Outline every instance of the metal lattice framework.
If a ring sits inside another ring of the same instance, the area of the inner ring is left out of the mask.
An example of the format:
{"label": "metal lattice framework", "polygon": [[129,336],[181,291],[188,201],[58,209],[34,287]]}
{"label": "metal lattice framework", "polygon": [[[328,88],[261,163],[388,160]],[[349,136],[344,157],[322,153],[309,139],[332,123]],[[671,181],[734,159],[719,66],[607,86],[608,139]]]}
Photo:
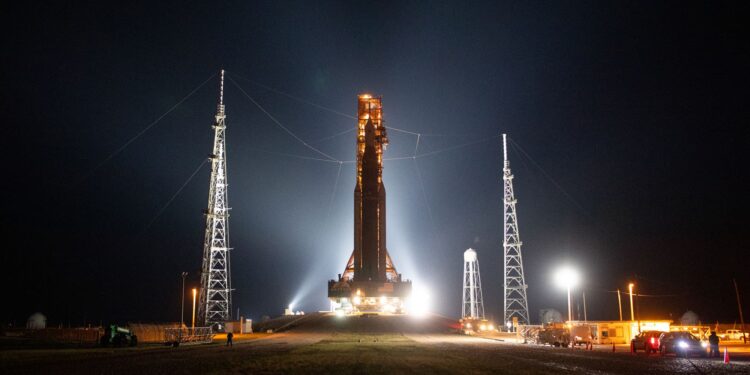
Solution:
{"label": "metal lattice framework", "polygon": [[503,134],[503,145],[504,165],[503,169],[504,201],[503,219],[504,223],[504,239],[503,243],[504,253],[504,322],[511,322],[515,316],[519,324],[530,324],[525,280],[524,276],[520,238],[516,212],[516,201],[513,188],[513,179],[507,155],[506,134]]}
{"label": "metal lattice framework", "polygon": [[224,69],[221,73],[219,102],[213,126],[215,134],[212,153],[209,157],[212,167],[211,171],[208,202],[208,206],[205,212],[206,218],[206,226],[202,266],[200,300],[198,318],[203,325],[209,326],[223,323],[230,319],[231,303],[231,285],[228,225],[229,209],[227,195],[226,149],[225,136],[225,107],[223,101]]}
{"label": "metal lattice framework", "polygon": [[462,313],[462,318],[479,319],[483,320],[485,318],[484,313],[479,266],[476,251],[470,248],[464,252],[463,300]]}

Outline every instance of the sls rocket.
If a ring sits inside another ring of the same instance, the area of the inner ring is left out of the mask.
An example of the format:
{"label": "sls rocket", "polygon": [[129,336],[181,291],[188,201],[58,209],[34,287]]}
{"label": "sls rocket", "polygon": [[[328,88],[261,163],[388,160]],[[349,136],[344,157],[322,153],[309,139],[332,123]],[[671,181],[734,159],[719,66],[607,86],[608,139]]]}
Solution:
{"label": "sls rocket", "polygon": [[403,280],[397,272],[389,255],[386,244],[386,193],[382,177],[383,165],[383,153],[388,143],[387,133],[382,118],[382,99],[366,94],[358,95],[357,178],[354,191],[354,248],[343,274],[339,274],[338,279],[328,281],[328,296],[332,304],[332,308],[341,313],[364,312],[403,313],[406,299],[411,295],[411,281]]}
{"label": "sls rocket", "polygon": [[387,144],[386,130],[382,123],[381,98],[373,98],[368,95],[359,95],[359,116],[360,130],[358,138],[358,153],[357,157],[358,173],[354,194],[354,244],[353,259],[354,281],[386,281],[386,260],[387,256],[386,243],[386,193],[382,178],[382,153]]}

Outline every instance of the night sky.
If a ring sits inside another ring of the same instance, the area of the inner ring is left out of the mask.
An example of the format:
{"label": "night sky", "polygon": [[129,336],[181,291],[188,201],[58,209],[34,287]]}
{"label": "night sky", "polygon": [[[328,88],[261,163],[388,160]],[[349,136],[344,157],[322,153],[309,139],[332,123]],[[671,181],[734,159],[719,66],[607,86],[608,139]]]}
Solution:
{"label": "night sky", "polygon": [[508,132],[531,317],[537,322],[540,308],[566,309],[565,293],[552,283],[552,273],[562,262],[573,265],[583,273],[584,286],[573,291],[576,306],[585,289],[589,319],[618,319],[616,290],[636,282],[638,317],[676,319],[691,309],[705,322],[739,320],[732,279],[736,277],[750,321],[748,138],[748,8],[740,2],[442,2],[241,2],[217,5],[155,2],[114,6],[104,2],[18,2],[3,5],[2,112],[4,133],[2,282],[4,295],[0,321],[21,324],[34,311],[44,312],[52,325],[138,321],[180,321],[180,272],[188,271],[187,289],[198,285],[210,168],[204,163],[212,145],[219,68],[227,69],[226,89],[231,253],[234,309],[251,318],[279,315],[290,301],[305,312],[327,308],[326,281],[341,273],[352,250],[354,164],[330,162],[288,134],[245,96],[239,86],[290,132],[338,161],[354,160],[356,95],[365,92],[382,96],[390,143],[385,161],[384,180],[388,193],[388,249],[400,273],[429,291],[434,312],[456,317],[460,315],[462,252],[470,246],[478,251],[487,314],[502,317],[502,132]]}

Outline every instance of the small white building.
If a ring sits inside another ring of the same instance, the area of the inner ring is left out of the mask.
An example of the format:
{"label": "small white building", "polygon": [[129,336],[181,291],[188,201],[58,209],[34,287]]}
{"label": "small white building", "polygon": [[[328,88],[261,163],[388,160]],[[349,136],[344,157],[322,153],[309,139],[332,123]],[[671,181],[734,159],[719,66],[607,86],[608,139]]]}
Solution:
{"label": "small white building", "polygon": [[635,337],[639,332],[648,331],[658,331],[669,332],[672,320],[641,320],[639,321],[571,321],[566,323],[574,326],[581,325],[587,325],[591,327],[591,332],[594,336],[593,342],[596,344],[629,344],[631,339]]}
{"label": "small white building", "polygon": [[27,321],[26,328],[34,330],[42,329],[46,329],[47,319],[41,312],[36,312],[29,317]]}
{"label": "small white building", "polygon": [[225,331],[228,332],[243,334],[249,334],[253,333],[252,326],[252,319],[245,319],[244,317],[240,317],[239,321],[227,321],[225,327]]}

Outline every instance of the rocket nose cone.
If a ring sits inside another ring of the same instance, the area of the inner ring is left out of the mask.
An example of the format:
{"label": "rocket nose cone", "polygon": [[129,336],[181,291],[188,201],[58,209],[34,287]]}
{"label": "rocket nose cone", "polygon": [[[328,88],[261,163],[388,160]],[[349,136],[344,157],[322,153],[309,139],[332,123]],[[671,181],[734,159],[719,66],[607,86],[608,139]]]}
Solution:
{"label": "rocket nose cone", "polygon": [[368,120],[365,126],[365,143],[369,145],[374,143],[375,138],[375,134],[374,125],[371,119],[368,119]]}

